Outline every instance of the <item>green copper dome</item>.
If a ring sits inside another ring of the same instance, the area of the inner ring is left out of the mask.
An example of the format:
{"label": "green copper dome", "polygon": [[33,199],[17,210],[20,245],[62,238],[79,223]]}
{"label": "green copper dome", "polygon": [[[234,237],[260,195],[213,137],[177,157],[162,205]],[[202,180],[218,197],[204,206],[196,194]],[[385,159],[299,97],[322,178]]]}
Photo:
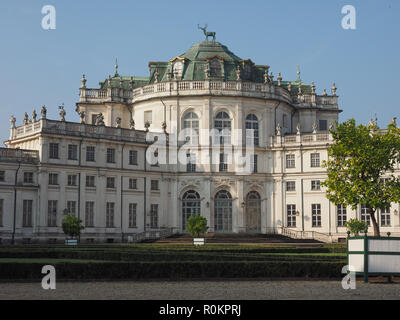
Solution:
{"label": "green copper dome", "polygon": [[226,61],[234,62],[238,62],[242,60],[242,59],[238,57],[233,53],[224,45],[218,42],[210,41],[203,41],[196,44],[192,45],[190,49],[180,56],[181,57],[186,58],[192,61],[201,60],[205,60],[211,57],[217,56],[221,58]]}

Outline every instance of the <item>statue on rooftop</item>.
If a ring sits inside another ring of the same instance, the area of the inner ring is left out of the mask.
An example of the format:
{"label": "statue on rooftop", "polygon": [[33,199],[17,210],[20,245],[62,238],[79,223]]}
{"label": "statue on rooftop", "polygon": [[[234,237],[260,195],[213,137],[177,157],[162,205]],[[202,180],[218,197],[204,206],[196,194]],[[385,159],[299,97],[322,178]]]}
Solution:
{"label": "statue on rooftop", "polygon": [[159,79],[159,73],[157,68],[154,73],[154,83],[158,83]]}
{"label": "statue on rooftop", "polygon": [[16,118],[12,115],[10,118],[11,128],[15,128],[16,127],[15,123],[16,125]]}
{"label": "statue on rooftop", "polygon": [[147,133],[149,131],[150,123],[149,121],[146,121],[144,125],[145,127]]}
{"label": "statue on rooftop", "polygon": [[268,69],[265,69],[264,76],[264,84],[266,84],[270,82],[269,76],[268,73]]}
{"label": "statue on rooftop", "polygon": [[240,66],[237,66],[236,71],[236,80],[239,81],[241,80],[241,71]]}
{"label": "statue on rooftop", "polygon": [[66,122],[65,121],[66,112],[64,108],[64,104],[61,106],[59,106],[60,111],[59,113],[60,117],[60,121]]}
{"label": "statue on rooftop", "polygon": [[32,115],[32,121],[35,122],[37,121],[37,114],[35,110],[33,110]]}
{"label": "statue on rooftop", "polygon": [[81,112],[78,112],[80,119],[80,123],[83,124],[85,123],[85,112],[83,111],[79,111]]}
{"label": "statue on rooftop", "polygon": [[201,29],[203,32],[206,38],[206,41],[208,41],[208,37],[212,37],[214,39],[211,41],[215,41],[216,32],[207,32],[207,30],[208,24],[206,24],[204,28],[200,27],[198,23],[198,29]]}
{"label": "statue on rooftop", "polygon": [[121,128],[122,119],[119,117],[117,117],[116,120],[116,126],[115,124],[116,128]]}
{"label": "statue on rooftop", "polygon": [[104,117],[102,113],[101,112],[97,115],[95,125],[99,126],[103,126],[105,125],[104,121]]}
{"label": "statue on rooftop", "polygon": [[317,133],[317,124],[314,122],[312,125],[312,133],[315,133],[313,134]]}
{"label": "statue on rooftop", "polygon": [[27,113],[25,111],[23,121],[24,125],[27,125],[29,122],[29,118]]}
{"label": "statue on rooftop", "polygon": [[276,128],[277,134],[275,135],[280,136],[281,134],[281,128],[280,123],[278,123]]}
{"label": "statue on rooftop", "polygon": [[47,109],[44,104],[41,109],[41,119],[46,119],[47,111]]}
{"label": "statue on rooftop", "polygon": [[396,122],[397,118],[398,117],[393,117],[391,121],[391,123],[395,125],[397,128],[397,120]]}
{"label": "statue on rooftop", "polygon": [[131,117],[130,122],[130,129],[133,130],[135,129],[135,122]]}

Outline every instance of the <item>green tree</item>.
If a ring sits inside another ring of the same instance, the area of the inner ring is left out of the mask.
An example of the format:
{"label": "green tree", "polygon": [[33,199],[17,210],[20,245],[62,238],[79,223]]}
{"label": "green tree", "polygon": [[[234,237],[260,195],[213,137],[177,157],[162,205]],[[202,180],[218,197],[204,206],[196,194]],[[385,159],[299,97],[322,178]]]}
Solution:
{"label": "green tree", "polygon": [[73,215],[66,215],[62,222],[62,228],[64,233],[69,236],[73,238],[79,236],[82,229],[85,229],[82,225],[82,220],[79,219]]}
{"label": "green tree", "polygon": [[327,189],[326,193],[329,200],[337,205],[341,204],[356,209],[359,204],[365,205],[371,218],[375,236],[379,236],[379,228],[375,215],[376,210],[389,207],[392,202],[400,202],[400,179],[394,176],[394,167],[400,159],[399,153],[400,147],[400,129],[396,128],[394,121],[389,125],[387,130],[380,130],[376,123],[370,122],[368,126],[362,125],[357,126],[353,118],[343,123],[337,124],[337,128],[331,131],[333,142],[328,148],[328,160],[323,162],[323,166],[327,168],[328,179],[322,183]]}
{"label": "green tree", "polygon": [[190,216],[187,221],[186,232],[188,232],[194,237],[198,237],[201,233],[205,233],[208,229],[207,223],[207,219],[197,214]]}
{"label": "green tree", "polygon": [[363,221],[359,221],[358,219],[351,219],[345,223],[346,228],[352,233],[356,235],[357,235],[361,232],[367,229],[367,223]]}

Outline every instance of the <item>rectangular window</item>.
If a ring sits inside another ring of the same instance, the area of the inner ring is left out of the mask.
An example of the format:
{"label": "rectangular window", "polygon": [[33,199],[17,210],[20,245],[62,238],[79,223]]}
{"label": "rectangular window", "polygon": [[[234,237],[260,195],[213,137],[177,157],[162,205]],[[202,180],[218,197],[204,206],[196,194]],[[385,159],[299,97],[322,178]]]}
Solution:
{"label": "rectangular window", "polygon": [[367,208],[365,205],[361,205],[361,221],[366,222],[369,227],[370,225],[370,218],[371,218]]}
{"label": "rectangular window", "polygon": [[390,207],[386,207],[388,208],[381,209],[381,226],[384,227],[389,227],[391,224]]}
{"label": "rectangular window", "polygon": [[311,161],[311,167],[320,167],[320,154],[318,153],[312,153],[310,157]]}
{"label": "rectangular window", "polygon": [[296,189],[296,182],[294,181],[287,181],[286,184],[286,191],[295,191]]}
{"label": "rectangular window", "polygon": [[130,178],[129,181],[129,189],[137,189],[137,179]]}
{"label": "rectangular window", "polygon": [[94,227],[94,202],[92,201],[87,201],[85,205],[85,226],[88,227]]}
{"label": "rectangular window", "polygon": [[287,227],[296,227],[296,205],[292,205],[287,205]]}
{"label": "rectangular window", "polygon": [[113,228],[114,226],[114,215],[115,203],[113,202],[107,202],[106,207],[106,227],[109,228]]}
{"label": "rectangular window", "polygon": [[295,155],[293,154],[287,154],[286,157],[286,168],[295,168]]}
{"label": "rectangular window", "polygon": [[151,180],[151,190],[158,191],[159,189],[159,181],[157,180]]}
{"label": "rectangular window", "polygon": [[107,163],[115,163],[115,149],[111,148],[107,148]]}
{"label": "rectangular window", "polygon": [[328,127],[327,124],[327,120],[319,120],[319,130],[322,131],[327,131]]}
{"label": "rectangular window", "polygon": [[253,155],[252,158],[253,162],[252,160],[252,171],[253,173],[257,173],[258,171],[258,155]]}
{"label": "rectangular window", "polygon": [[91,188],[95,187],[95,176],[88,176],[90,175],[86,176],[86,187],[93,187]]}
{"label": "rectangular window", "polygon": [[22,222],[23,227],[32,227],[32,216],[33,200],[23,200],[23,224]]}
{"label": "rectangular window", "polygon": [[347,208],[343,205],[338,205],[337,208],[337,226],[340,227],[345,227],[345,224],[347,220]]}
{"label": "rectangular window", "polygon": [[32,184],[33,182],[33,172],[24,172],[24,183],[27,183]]}
{"label": "rectangular window", "polygon": [[66,214],[71,215],[76,215],[76,201],[67,201],[67,207]]}
{"label": "rectangular window", "polygon": [[0,182],[4,182],[5,180],[5,171],[0,171]]}
{"label": "rectangular window", "polygon": [[57,200],[49,200],[48,203],[48,227],[56,227],[57,219]]}
{"label": "rectangular window", "polygon": [[145,111],[144,114],[144,123],[149,122],[151,125],[152,123],[152,111]]}
{"label": "rectangular window", "polygon": [[77,175],[68,175],[67,182],[68,186],[76,186],[77,184]]}
{"label": "rectangular window", "polygon": [[187,172],[191,173],[192,172],[196,172],[196,155],[194,154],[187,154]]}
{"label": "rectangular window", "polygon": [[311,190],[314,191],[319,191],[321,189],[320,186],[320,180],[315,180],[311,181]]}
{"label": "rectangular window", "polygon": [[137,210],[137,204],[135,203],[130,203],[129,206],[129,228],[136,228],[137,226],[137,218],[136,214]]}
{"label": "rectangular window", "polygon": [[138,152],[135,150],[130,150],[129,153],[129,164],[132,165],[136,165],[138,164],[137,160],[138,156]]}
{"label": "rectangular window", "polygon": [[115,187],[115,178],[113,177],[107,177],[107,188],[112,189],[116,188]]}
{"label": "rectangular window", "polygon": [[78,158],[78,147],[77,145],[73,145],[69,144],[68,147],[68,160],[77,160]]}
{"label": "rectangular window", "polygon": [[158,228],[158,204],[151,204],[150,219],[150,227],[153,228]]}
{"label": "rectangular window", "polygon": [[48,184],[51,185],[58,185],[58,174],[54,173],[49,173],[49,179]]}
{"label": "rectangular window", "polygon": [[227,154],[222,153],[220,154],[219,171],[222,172],[227,172],[228,168],[227,159]]}
{"label": "rectangular window", "polygon": [[312,204],[312,227],[321,227],[321,205],[319,204]]}
{"label": "rectangular window", "polygon": [[49,158],[52,159],[58,159],[59,157],[59,144],[57,143],[50,143],[49,148]]}
{"label": "rectangular window", "polygon": [[94,162],[95,160],[95,147],[93,146],[87,146],[86,149],[86,161]]}
{"label": "rectangular window", "polygon": [[0,199],[0,226],[3,226],[3,219],[4,203],[4,199]]}

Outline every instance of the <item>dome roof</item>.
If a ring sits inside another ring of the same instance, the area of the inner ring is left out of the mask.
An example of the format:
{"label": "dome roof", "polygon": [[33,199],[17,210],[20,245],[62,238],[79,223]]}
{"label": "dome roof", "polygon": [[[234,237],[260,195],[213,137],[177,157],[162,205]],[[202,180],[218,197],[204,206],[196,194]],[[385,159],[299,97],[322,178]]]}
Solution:
{"label": "dome roof", "polygon": [[179,57],[188,59],[193,61],[198,60],[205,60],[210,57],[217,56],[223,59],[224,61],[237,62],[243,60],[237,56],[233,53],[224,45],[218,42],[212,41],[202,41],[191,46],[191,48]]}

